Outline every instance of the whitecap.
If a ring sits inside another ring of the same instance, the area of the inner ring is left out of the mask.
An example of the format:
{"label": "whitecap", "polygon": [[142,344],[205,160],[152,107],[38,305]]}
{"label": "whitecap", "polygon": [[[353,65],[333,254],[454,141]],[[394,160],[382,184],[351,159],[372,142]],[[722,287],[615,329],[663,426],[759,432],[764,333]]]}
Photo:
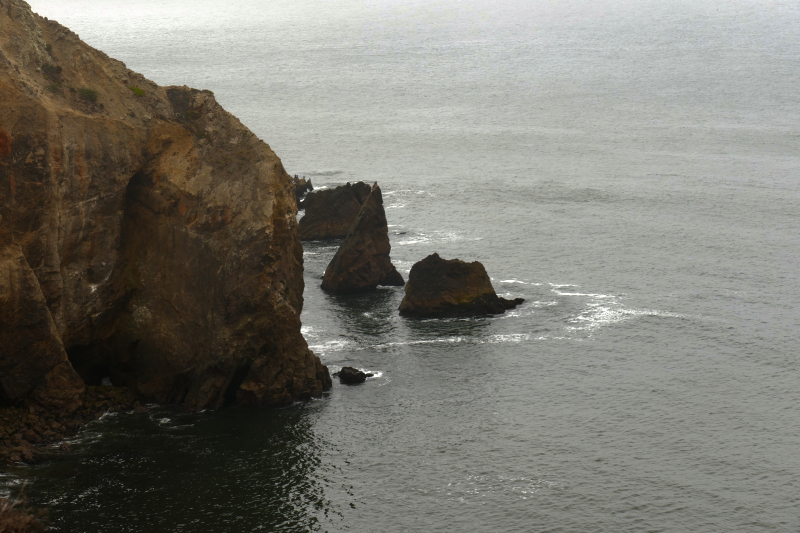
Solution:
{"label": "whitecap", "polygon": [[591,293],[565,292],[559,291],[554,289],[551,291],[561,296],[581,296],[602,299],[612,298],[616,298],[618,296],[605,294]]}
{"label": "whitecap", "polygon": [[354,346],[352,341],[345,339],[329,340],[322,344],[312,345],[308,347],[320,356],[330,352],[336,352],[345,350]]}

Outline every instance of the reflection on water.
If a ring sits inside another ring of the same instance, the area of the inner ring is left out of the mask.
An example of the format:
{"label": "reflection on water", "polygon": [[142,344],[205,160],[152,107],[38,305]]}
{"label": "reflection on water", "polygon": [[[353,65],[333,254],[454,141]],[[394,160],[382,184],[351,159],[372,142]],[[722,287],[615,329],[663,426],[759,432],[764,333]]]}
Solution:
{"label": "reflection on water", "polygon": [[73,445],[75,452],[41,466],[19,470],[29,479],[27,489],[32,501],[49,508],[55,531],[116,531],[120,532],[165,531],[307,531],[320,529],[319,519],[326,516],[324,495],[316,471],[320,464],[319,453],[320,444],[310,429],[318,411],[314,403],[304,407],[269,411],[240,409],[194,414],[175,408],[157,408],[146,414],[121,414],[107,417],[90,425]]}

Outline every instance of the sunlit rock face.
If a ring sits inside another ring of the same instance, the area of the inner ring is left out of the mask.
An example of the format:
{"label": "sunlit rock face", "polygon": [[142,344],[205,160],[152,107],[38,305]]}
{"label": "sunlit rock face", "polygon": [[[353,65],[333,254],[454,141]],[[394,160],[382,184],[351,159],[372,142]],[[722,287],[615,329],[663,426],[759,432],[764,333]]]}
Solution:
{"label": "sunlit rock face", "polygon": [[272,406],[318,395],[331,384],[327,369],[311,351],[300,333],[299,315],[303,304],[302,248],[297,235],[295,189],[274,151],[218,104],[211,92],[182,87],[161,87],[80,41],[70,30],[35,14],[21,0],[0,0],[0,285],[0,397],[6,404],[35,400],[45,406],[74,409],[83,386],[109,377],[113,384],[130,386],[145,400],[207,408],[230,402]]}

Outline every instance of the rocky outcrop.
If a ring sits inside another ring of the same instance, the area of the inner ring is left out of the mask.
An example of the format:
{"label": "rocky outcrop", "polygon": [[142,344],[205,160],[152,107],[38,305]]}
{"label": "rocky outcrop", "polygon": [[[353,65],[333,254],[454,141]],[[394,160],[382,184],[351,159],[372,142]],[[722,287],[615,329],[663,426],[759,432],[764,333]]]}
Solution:
{"label": "rocky outcrop", "polygon": [[343,367],[340,371],[334,374],[334,376],[339,378],[340,382],[348,385],[352,385],[364,383],[368,377],[372,377],[373,373],[367,373],[352,367]]}
{"label": "rocky outcrop", "polygon": [[405,294],[399,309],[402,316],[422,318],[479,316],[502,313],[521,304],[524,300],[520,298],[508,300],[497,296],[484,267],[480,262],[467,263],[458,259],[445,260],[435,253],[413,265],[405,289]]}
{"label": "rocky outcrop", "polygon": [[114,385],[128,386],[141,400],[184,404],[196,409],[219,406],[228,401],[269,407],[320,394],[331,383],[326,366],[310,351],[299,330],[303,299],[302,248],[296,232],[296,202],[293,182],[272,150],[217,103],[212,92],[180,87],[161,87],[84,43],[68,29],[32,13],[23,0],[0,0],[0,373],[0,402],[9,403],[32,402],[49,409],[75,410],[83,388],[108,376]]}
{"label": "rocky outcrop", "polygon": [[309,193],[303,201],[305,213],[298,226],[298,234],[301,240],[323,240],[340,239],[346,237],[365,201],[371,191],[371,187],[362,181],[354,184],[347,183],[334,189],[319,190]]}
{"label": "rocky outcrop", "polygon": [[31,410],[31,405],[24,407],[0,407],[0,464],[24,462],[34,464],[61,451],[70,451],[70,445],[63,441],[58,448],[54,446],[64,439],[77,433],[83,424],[101,417],[104,413],[133,410],[137,412],[148,409],[137,402],[131,390],[108,386],[97,387],[91,386],[86,388],[80,398],[82,406],[73,412],[67,413],[35,408]]}
{"label": "rocky outcrop", "polygon": [[0,532],[7,533],[38,533],[48,530],[39,519],[45,516],[47,512],[36,513],[19,502],[13,502],[5,498],[0,498]]}
{"label": "rocky outcrop", "polygon": [[306,179],[305,177],[301,178],[296,175],[293,178],[297,208],[300,209],[302,202],[304,196],[309,192],[313,191],[313,186],[310,179]]}
{"label": "rocky outcrop", "polygon": [[374,290],[378,285],[391,286],[402,286],[405,282],[392,263],[390,257],[391,246],[388,235],[388,228],[380,189],[376,182],[364,203],[346,238],[327,267],[323,278],[322,289],[329,292],[342,294]]}

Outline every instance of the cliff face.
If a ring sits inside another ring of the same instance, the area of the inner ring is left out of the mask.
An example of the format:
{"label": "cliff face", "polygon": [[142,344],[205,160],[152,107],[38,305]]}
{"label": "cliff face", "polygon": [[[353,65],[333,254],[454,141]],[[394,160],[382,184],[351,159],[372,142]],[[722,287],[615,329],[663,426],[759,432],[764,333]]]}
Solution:
{"label": "cliff face", "polygon": [[303,302],[302,249],[296,231],[296,205],[293,182],[272,150],[217,103],[211,92],[179,87],[160,87],[79,40],[78,36],[57,23],[37,16],[22,0],[0,0],[0,355],[0,400],[9,403],[32,399],[50,408],[74,409],[84,383],[95,384],[108,375],[114,384],[130,386],[146,401],[184,403],[194,408],[216,407],[227,401],[272,406],[319,394],[331,384],[327,369],[311,351],[300,333],[299,317]]}

